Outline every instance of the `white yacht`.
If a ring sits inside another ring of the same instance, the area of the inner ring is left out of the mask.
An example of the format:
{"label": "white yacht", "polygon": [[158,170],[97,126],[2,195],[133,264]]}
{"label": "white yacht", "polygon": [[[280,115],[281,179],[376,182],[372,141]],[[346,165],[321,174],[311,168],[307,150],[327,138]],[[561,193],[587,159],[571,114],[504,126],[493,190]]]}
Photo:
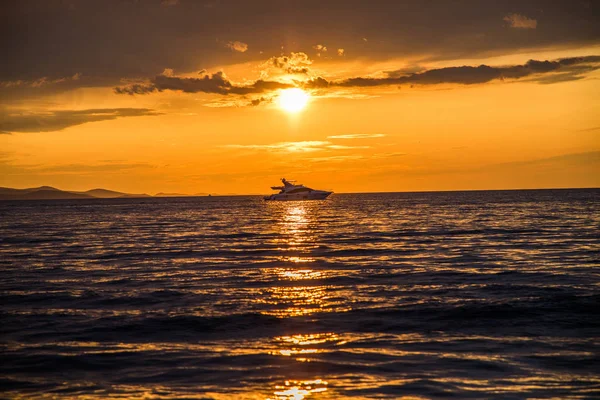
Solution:
{"label": "white yacht", "polygon": [[323,200],[333,193],[332,191],[315,190],[307,187],[301,184],[295,184],[295,181],[289,181],[282,177],[283,186],[274,186],[270,188],[274,190],[279,190],[279,193],[273,194],[269,196],[265,196],[264,200],[282,201],[305,200]]}

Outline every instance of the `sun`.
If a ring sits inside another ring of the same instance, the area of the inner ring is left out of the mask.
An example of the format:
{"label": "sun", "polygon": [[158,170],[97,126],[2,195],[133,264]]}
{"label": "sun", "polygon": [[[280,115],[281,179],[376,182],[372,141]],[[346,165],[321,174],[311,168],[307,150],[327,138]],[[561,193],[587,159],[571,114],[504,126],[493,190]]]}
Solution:
{"label": "sun", "polygon": [[308,93],[301,89],[297,88],[292,88],[290,89],[285,89],[280,91],[278,99],[278,104],[280,108],[287,112],[296,113],[300,111],[305,108],[309,100],[310,96]]}

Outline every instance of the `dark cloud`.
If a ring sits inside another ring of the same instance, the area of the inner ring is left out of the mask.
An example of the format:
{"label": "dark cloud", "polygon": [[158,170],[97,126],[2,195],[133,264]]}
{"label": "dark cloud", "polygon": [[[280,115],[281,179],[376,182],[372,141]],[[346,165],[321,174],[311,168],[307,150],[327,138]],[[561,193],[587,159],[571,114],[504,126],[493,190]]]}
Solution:
{"label": "dark cloud", "polygon": [[159,75],[153,78],[149,84],[137,84],[115,88],[115,93],[120,94],[147,94],[156,91],[172,90],[173,91],[180,91],[188,93],[195,93],[199,92],[220,94],[224,95],[231,94],[236,94],[241,95],[259,93],[280,89],[293,87],[295,85],[273,81],[258,80],[249,85],[237,85],[228,80],[223,72],[218,72],[213,74],[208,74],[200,78],[193,78]]}
{"label": "dark cloud", "polygon": [[[550,61],[530,60],[523,65],[503,66],[491,66],[485,65],[448,67],[421,71],[423,67],[386,71],[387,77],[380,78],[360,77],[331,81],[321,77],[312,78],[307,81],[297,81],[293,84],[275,81],[259,80],[247,85],[238,85],[230,81],[222,71],[212,74],[207,74],[199,78],[173,76],[171,72],[158,75],[145,84],[134,84],[114,89],[116,94],[146,94],[168,90],[195,93],[199,92],[226,95],[231,94],[240,95],[257,94],[299,86],[310,89],[321,89],[333,87],[370,87],[408,84],[413,85],[456,84],[469,85],[486,83],[494,80],[530,78],[527,80],[545,84],[582,79],[585,74],[600,68],[600,56],[589,56],[568,58]],[[290,57],[275,57],[268,62],[285,69],[290,67]]]}
{"label": "dark cloud", "polygon": [[156,111],[144,108],[116,108],[112,109],[63,110],[40,113],[28,113],[6,112],[0,115],[0,133],[21,132],[46,132],[62,130],[71,126],[79,125],[90,122],[109,120],[125,117],[146,116],[151,116],[160,115]]}
{"label": "dark cloud", "polygon": [[147,94],[157,90],[157,88],[152,84],[133,84],[123,87],[118,87],[114,88],[115,94],[127,94],[131,95],[140,94]]}
{"label": "dark cloud", "polygon": [[530,60],[522,65],[493,67],[488,65],[448,67],[429,70],[417,73],[411,73],[401,76],[395,71],[388,72],[388,77],[381,78],[359,77],[336,81],[328,81],[322,77],[311,79],[303,85],[308,88],[343,87],[369,87],[389,85],[414,84],[426,85],[441,84],[461,84],[466,85],[486,83],[498,79],[516,79],[530,77],[532,81],[543,83],[553,83],[581,79],[586,73],[600,68],[600,56],[587,56],[561,59],[552,61],[544,61]]}
{"label": "dark cloud", "polygon": [[241,86],[233,87],[231,93],[238,94],[243,94],[260,93],[264,92],[295,87],[293,84],[291,84],[274,81],[257,80],[254,84],[247,86]]}
{"label": "dark cloud", "polygon": [[258,98],[250,100],[252,101],[248,104],[251,106],[257,106],[264,103],[270,103],[274,100],[272,98],[264,97],[260,97]]}
{"label": "dark cloud", "polygon": [[389,71],[384,71],[387,75],[387,76],[391,78],[395,78],[405,76],[409,74],[413,74],[425,71],[426,69],[427,68],[417,65],[412,65],[414,66],[405,67],[400,69]]}
{"label": "dark cloud", "polygon": [[79,73],[71,75],[52,79],[46,76],[30,81],[22,80],[0,82],[0,103],[6,103],[16,101],[26,101],[32,98],[37,98],[62,93],[80,88],[99,87],[110,87],[119,81],[114,78],[85,76]]}
{"label": "dark cloud", "polygon": [[318,89],[330,87],[329,86],[333,83],[321,77],[317,77],[311,79],[305,83],[304,84],[305,87]]}
{"label": "dark cloud", "polygon": [[[375,6],[368,0],[308,0],[294,2],[277,0],[231,1],[130,1],[108,0],[104,1],[20,0],[3,2],[0,13],[3,22],[0,26],[0,82],[15,81],[34,81],[43,77],[54,80],[80,73],[85,77],[105,79],[113,87],[122,78],[132,79],[158,75],[168,65],[178,71],[193,72],[199,64],[211,68],[239,61],[240,54],[229,50],[217,40],[242,39],[253,46],[243,54],[244,60],[261,60],[264,54],[279,54],[283,45],[285,52],[305,52],[325,39],[330,49],[344,48],[346,58],[386,59],[399,57],[448,59],[510,53],[515,50],[567,46],[576,47],[600,42],[600,2],[571,0],[499,0],[495,1],[465,0],[460,1],[434,0],[425,3],[416,1],[387,1]],[[503,19],[508,15],[519,15],[538,22],[537,29],[509,29]],[[84,80],[75,83],[83,86]]]}

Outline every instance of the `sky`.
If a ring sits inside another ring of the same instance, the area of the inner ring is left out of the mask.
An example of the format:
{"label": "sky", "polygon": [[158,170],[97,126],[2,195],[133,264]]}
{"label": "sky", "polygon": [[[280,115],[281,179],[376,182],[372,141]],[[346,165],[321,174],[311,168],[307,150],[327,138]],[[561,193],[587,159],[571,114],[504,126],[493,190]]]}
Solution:
{"label": "sky", "polygon": [[4,1],[0,7],[0,160],[0,186],[20,188],[48,185],[67,190],[86,190],[99,187],[132,193],[267,194],[280,178],[295,179],[311,187],[342,192],[357,192],[600,187],[600,2],[590,1],[375,1],[289,1],[173,0],[121,1]]}

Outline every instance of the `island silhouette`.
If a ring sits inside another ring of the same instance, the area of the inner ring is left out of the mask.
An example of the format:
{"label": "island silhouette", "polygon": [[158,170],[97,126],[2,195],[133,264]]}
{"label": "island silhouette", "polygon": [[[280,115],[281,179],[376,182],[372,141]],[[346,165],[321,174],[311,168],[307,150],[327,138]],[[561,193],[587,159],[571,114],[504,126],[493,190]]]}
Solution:
{"label": "island silhouette", "polygon": [[168,197],[206,196],[208,193],[198,193],[193,195],[174,193],[166,193],[160,192],[155,195],[151,195],[143,193],[139,194],[134,194],[110,190],[101,188],[97,188],[86,191],[68,191],[49,186],[41,186],[39,187],[20,189],[0,187],[0,200],[58,200],[81,199],[105,199],[128,198]]}

